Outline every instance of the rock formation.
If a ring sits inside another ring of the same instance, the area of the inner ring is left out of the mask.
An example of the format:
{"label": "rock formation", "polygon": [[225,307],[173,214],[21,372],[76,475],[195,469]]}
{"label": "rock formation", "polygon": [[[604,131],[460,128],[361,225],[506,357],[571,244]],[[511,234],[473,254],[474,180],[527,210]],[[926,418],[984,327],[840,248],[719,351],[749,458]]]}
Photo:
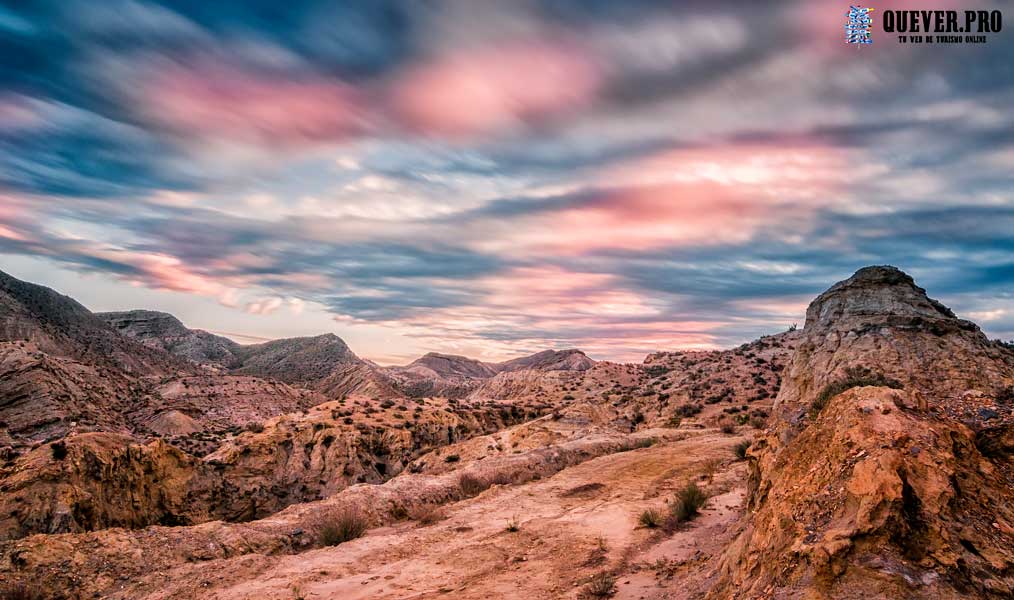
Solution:
{"label": "rock formation", "polygon": [[808,308],[803,340],[788,368],[775,405],[775,423],[752,448],[750,516],[741,535],[725,554],[713,597],[918,597],[922,598],[1009,597],[1014,593],[1014,506],[1010,501],[1014,480],[1011,464],[1014,417],[1009,391],[1014,383],[1014,352],[987,339],[974,324],[958,319],[948,308],[928,298],[909,276],[892,267],[867,267],[819,296]]}
{"label": "rock formation", "polygon": [[122,334],[140,341],[146,345],[160,349],[198,364],[218,366],[224,369],[232,368],[238,365],[237,353],[240,345],[227,338],[201,330],[195,330],[185,327],[181,321],[171,314],[156,311],[142,310],[96,313],[96,315]]}

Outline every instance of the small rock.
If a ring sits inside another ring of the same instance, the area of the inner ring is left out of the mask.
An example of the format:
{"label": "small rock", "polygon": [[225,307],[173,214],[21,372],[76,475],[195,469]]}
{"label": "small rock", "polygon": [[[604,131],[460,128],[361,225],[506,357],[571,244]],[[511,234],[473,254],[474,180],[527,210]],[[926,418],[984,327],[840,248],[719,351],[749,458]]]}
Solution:
{"label": "small rock", "polygon": [[984,420],[988,420],[993,419],[999,416],[997,411],[991,409],[983,408],[978,410],[978,416]]}

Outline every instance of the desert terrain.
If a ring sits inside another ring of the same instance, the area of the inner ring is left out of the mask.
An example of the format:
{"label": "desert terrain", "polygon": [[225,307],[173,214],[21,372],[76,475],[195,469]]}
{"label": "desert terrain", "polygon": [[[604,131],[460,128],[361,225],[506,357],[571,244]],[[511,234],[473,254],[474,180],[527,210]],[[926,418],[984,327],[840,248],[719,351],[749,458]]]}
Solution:
{"label": "desert terrain", "polygon": [[52,290],[0,275],[0,598],[232,599],[503,598],[1014,598],[1014,350],[931,298],[907,274],[890,266],[864,268],[812,300],[802,329],[781,330],[727,351],[657,351],[636,364],[595,361],[579,349],[552,349],[496,364],[434,352],[403,366],[382,367],[361,358],[333,333],[247,345],[187,327],[172,315],[146,310],[97,314]]}

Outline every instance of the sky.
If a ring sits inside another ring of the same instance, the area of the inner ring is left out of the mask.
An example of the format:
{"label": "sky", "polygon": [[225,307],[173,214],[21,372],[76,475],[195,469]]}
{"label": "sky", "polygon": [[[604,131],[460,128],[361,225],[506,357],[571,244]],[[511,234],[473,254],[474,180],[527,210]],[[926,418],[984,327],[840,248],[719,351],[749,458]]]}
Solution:
{"label": "sky", "polygon": [[[223,1],[68,0],[0,2],[0,269],[71,295],[93,310],[155,309],[172,312],[188,324],[248,342],[333,331],[362,356],[393,365],[434,350],[494,361],[548,348],[579,347],[598,359],[638,361],[654,350],[727,347],[801,323],[813,296],[867,264],[894,264],[992,337],[1014,338],[1014,39],[1010,30],[989,34],[985,44],[903,44],[880,28],[877,15],[888,9],[968,8],[954,0],[876,4],[872,46],[844,44],[845,2],[672,2],[591,0]],[[1009,2],[975,4],[1014,20]]]}

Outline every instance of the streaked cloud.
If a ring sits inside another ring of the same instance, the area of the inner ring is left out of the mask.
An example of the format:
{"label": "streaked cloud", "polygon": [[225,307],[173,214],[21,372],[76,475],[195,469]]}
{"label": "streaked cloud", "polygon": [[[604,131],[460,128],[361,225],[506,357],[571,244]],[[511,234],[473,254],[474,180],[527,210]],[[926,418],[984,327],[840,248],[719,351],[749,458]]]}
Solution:
{"label": "streaked cloud", "polygon": [[923,285],[998,336],[1014,337],[1009,288],[1014,278],[1014,87],[1006,60],[1014,46],[1002,35],[981,46],[919,47],[879,43],[859,54],[839,40],[840,9],[803,2],[747,3],[534,0],[518,2],[253,2],[241,3],[67,0],[0,9],[0,253],[91,275],[112,304],[125,288],[163,291],[216,310],[216,327],[253,339],[278,336],[283,319],[301,334],[322,323],[353,339],[363,355],[394,361],[424,350],[454,351],[491,359],[551,347],[581,346],[597,357],[634,360],[659,348],[724,346],[800,322],[807,299],[865,263],[893,263],[913,273]]}

